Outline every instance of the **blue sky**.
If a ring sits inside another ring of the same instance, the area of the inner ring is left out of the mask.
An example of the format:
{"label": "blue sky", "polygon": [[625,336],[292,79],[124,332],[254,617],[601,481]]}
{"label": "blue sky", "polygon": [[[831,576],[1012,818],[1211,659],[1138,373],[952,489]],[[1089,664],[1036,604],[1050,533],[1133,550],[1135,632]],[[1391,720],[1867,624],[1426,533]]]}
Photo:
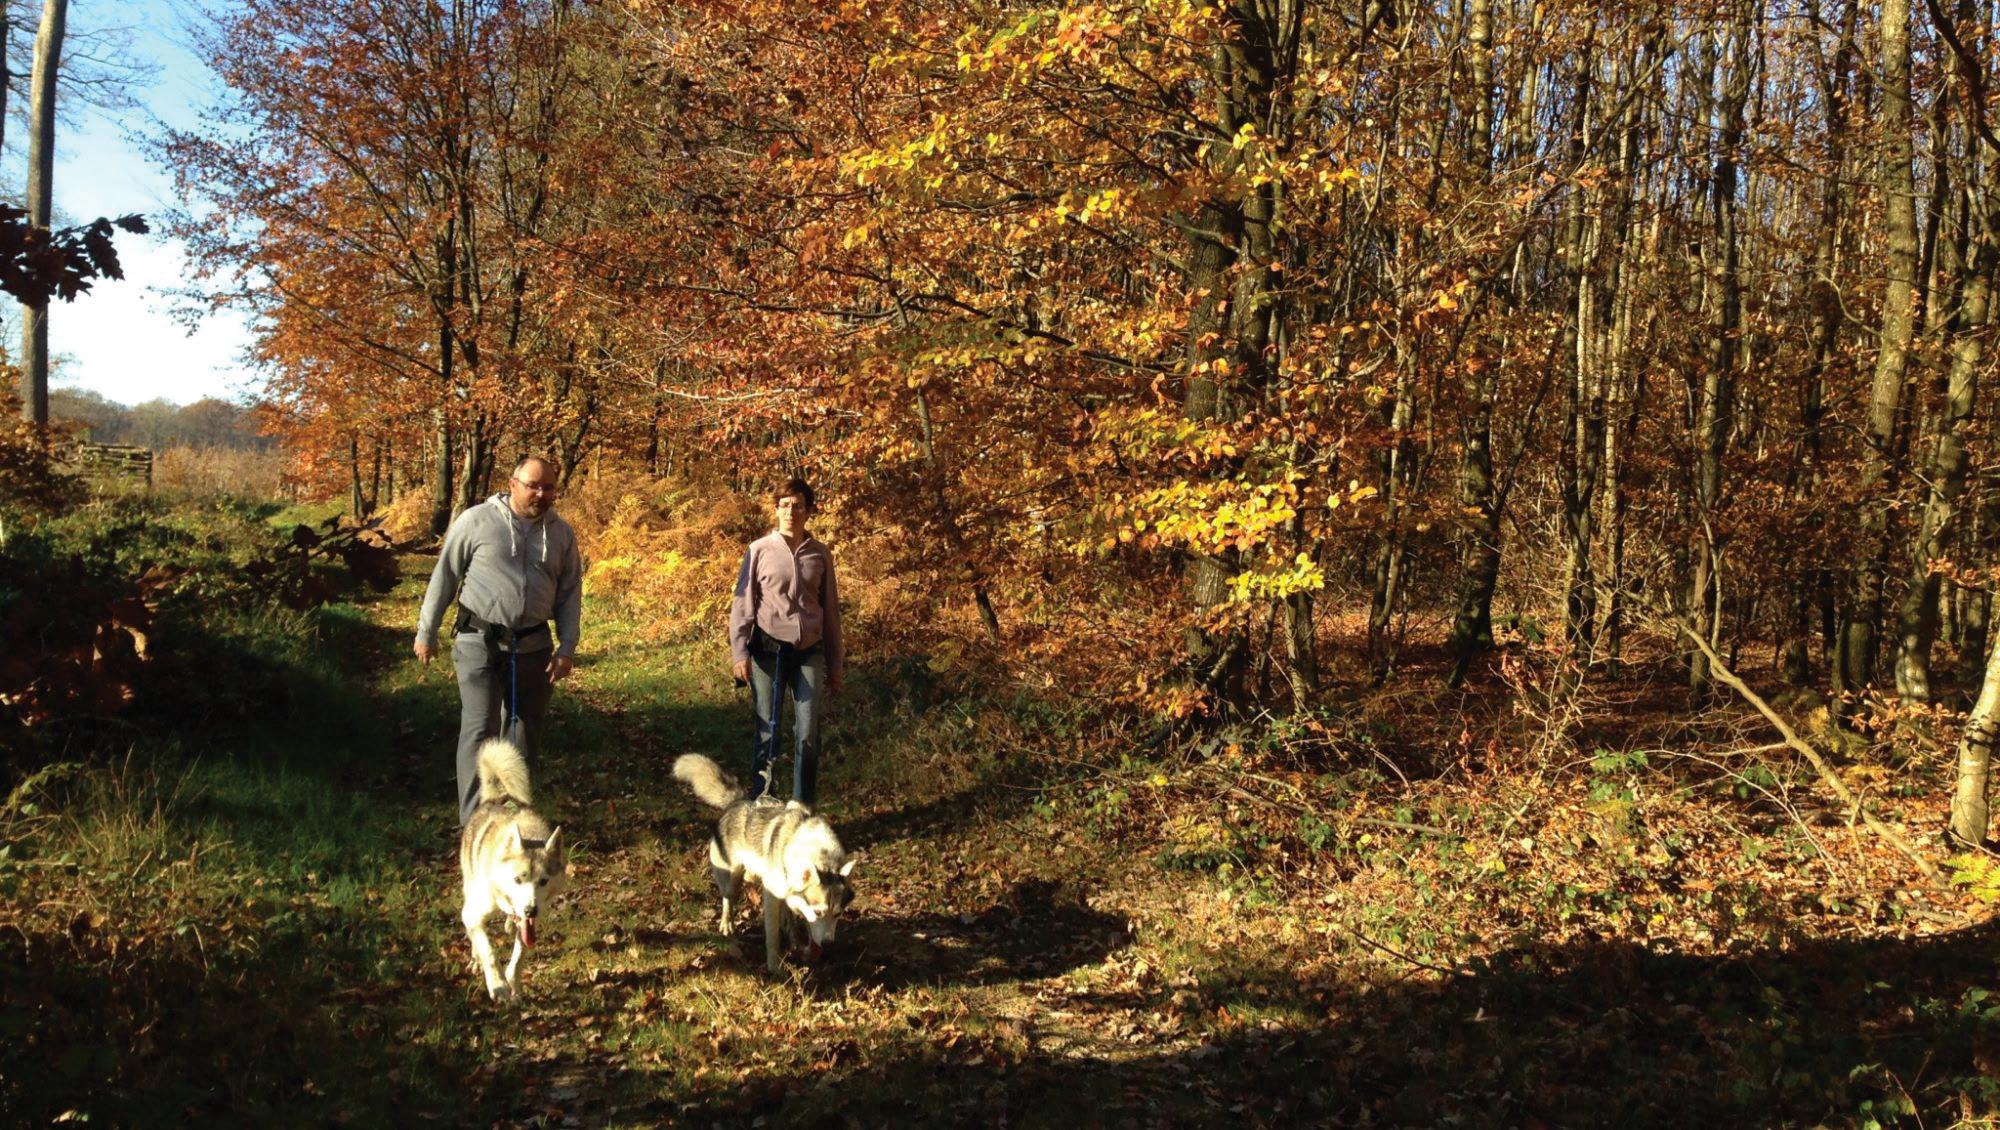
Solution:
{"label": "blue sky", "polygon": [[[127,278],[98,282],[90,293],[69,304],[53,303],[50,316],[51,352],[64,358],[54,377],[55,387],[91,390],[128,405],[158,397],[184,404],[210,395],[236,400],[253,390],[254,373],[239,360],[250,334],[241,319],[226,315],[207,315],[192,334],[171,315],[175,302],[161,291],[181,285],[188,271],[181,247],[156,233],[148,237],[120,233],[116,241]],[[59,134],[53,193],[58,215],[73,222],[137,212],[153,217],[175,203],[171,178],[148,163],[129,134],[153,128],[145,114],[118,116],[77,106],[71,130]],[[211,99],[211,76],[184,48],[182,5],[175,0],[71,0],[71,29],[121,25],[133,28],[134,53],[160,68],[156,80],[137,94],[148,111],[176,127],[192,124],[199,108]],[[7,179],[17,185],[25,178],[25,131],[17,121],[8,128]],[[28,51],[18,43],[17,65],[25,69]],[[10,312],[7,332],[18,333],[18,315]]]}

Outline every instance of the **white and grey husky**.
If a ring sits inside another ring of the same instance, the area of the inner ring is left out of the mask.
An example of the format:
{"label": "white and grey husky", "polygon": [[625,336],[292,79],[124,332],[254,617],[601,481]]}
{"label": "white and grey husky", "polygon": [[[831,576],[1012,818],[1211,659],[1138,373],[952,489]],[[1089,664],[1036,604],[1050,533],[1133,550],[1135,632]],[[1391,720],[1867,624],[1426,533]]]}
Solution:
{"label": "white and grey husky", "polygon": [[753,799],[711,759],[695,753],[677,757],[671,770],[703,803],[722,810],[709,844],[712,877],[722,895],[721,930],[726,935],[732,933],[732,913],[743,892],[745,875],[755,879],[763,890],[767,970],[779,972],[787,908],[804,920],[814,953],[834,938],[838,919],[854,895],[848,877],[854,865],[827,821],[798,801],[781,802],[767,797]]}
{"label": "white and grey husky", "polygon": [[[566,860],[560,832],[532,810],[528,771],[520,750],[508,740],[488,739],[476,753],[481,801],[465,824],[461,837],[460,855],[464,900],[461,918],[491,998],[510,1001],[516,994],[516,974],[523,952],[534,944],[538,917],[567,886]],[[504,914],[515,937],[514,950],[502,975],[485,929],[486,920],[496,912]]]}

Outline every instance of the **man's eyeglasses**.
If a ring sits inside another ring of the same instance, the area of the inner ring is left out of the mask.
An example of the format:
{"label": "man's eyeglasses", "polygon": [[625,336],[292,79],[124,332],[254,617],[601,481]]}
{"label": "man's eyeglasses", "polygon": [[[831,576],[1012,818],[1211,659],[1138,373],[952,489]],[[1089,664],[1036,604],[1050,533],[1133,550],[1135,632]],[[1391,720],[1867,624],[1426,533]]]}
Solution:
{"label": "man's eyeglasses", "polygon": [[525,490],[539,494],[554,495],[560,492],[559,484],[530,482],[514,477],[510,480]]}

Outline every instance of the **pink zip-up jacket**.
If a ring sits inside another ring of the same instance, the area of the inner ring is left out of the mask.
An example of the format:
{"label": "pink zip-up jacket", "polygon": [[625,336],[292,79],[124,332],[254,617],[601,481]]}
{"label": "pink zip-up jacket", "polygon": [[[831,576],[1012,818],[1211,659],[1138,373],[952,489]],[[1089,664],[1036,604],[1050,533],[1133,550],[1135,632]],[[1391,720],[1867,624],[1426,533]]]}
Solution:
{"label": "pink zip-up jacket", "polygon": [[842,672],[844,659],[834,567],[829,548],[807,533],[794,551],[781,534],[774,532],[750,544],[743,559],[731,607],[729,637],[733,659],[740,661],[749,659],[753,628],[760,628],[770,637],[806,649],[823,642],[829,676]]}

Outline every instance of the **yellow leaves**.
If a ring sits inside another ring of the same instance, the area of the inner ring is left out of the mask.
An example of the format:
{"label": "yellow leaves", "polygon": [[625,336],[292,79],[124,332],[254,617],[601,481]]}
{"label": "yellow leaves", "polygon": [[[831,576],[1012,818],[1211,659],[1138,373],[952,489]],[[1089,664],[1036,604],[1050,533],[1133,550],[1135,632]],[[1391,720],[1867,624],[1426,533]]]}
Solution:
{"label": "yellow leaves", "polygon": [[1458,309],[1471,285],[1469,278],[1461,278],[1448,286],[1439,287],[1431,291],[1427,308],[1419,312],[1419,317],[1449,312]]}
{"label": "yellow leaves", "polygon": [[1356,504],[1376,497],[1379,493],[1379,488],[1372,486],[1363,486],[1356,480],[1349,480],[1345,494],[1337,488],[1329,490],[1325,505],[1328,510],[1337,510],[1343,503]]}
{"label": "yellow leaves", "polygon": [[1073,193],[1066,192],[1056,205],[1055,214],[1058,219],[1066,219],[1073,214],[1079,222],[1089,223],[1095,220],[1120,217],[1128,213],[1135,199],[1130,190],[1116,186],[1111,186],[1092,193],[1086,197],[1080,210],[1072,210]]}
{"label": "yellow leaves", "polygon": [[844,172],[862,186],[892,185],[927,169],[926,187],[934,189],[941,186],[947,173],[955,172],[960,166],[954,151],[967,139],[962,124],[947,114],[939,113],[933,116],[930,130],[922,136],[901,143],[855,149],[842,156],[841,165]]}
{"label": "yellow leaves", "polygon": [[1227,426],[1187,419],[1176,413],[1149,408],[1118,414],[1106,414],[1098,419],[1098,439],[1110,444],[1126,459],[1143,462],[1163,456],[1205,461],[1237,458],[1242,452],[1240,437]]}
{"label": "yellow leaves", "polygon": [[1359,183],[1364,176],[1358,169],[1351,167],[1336,168],[1329,164],[1316,161],[1307,161],[1309,167],[1298,180],[1298,186],[1320,195],[1330,195]]}
{"label": "yellow leaves", "polygon": [[1022,82],[1061,59],[1085,56],[1107,29],[1116,29],[1121,23],[1096,6],[1088,5],[1074,10],[1031,9],[1012,25],[998,29],[983,44],[975,46],[975,37],[971,33],[958,40],[957,68],[961,73],[992,72],[1005,67],[1019,44],[1043,29],[1054,18],[1054,33],[1014,60],[1010,79]]}
{"label": "yellow leaves", "polygon": [[1124,519],[1098,546],[1106,550],[1120,544],[1163,545],[1203,553],[1254,549],[1296,515],[1294,490],[1285,484],[1272,483],[1253,485],[1235,481],[1197,482],[1181,480],[1139,496],[1123,512]]}
{"label": "yellow leaves", "polygon": [[1282,599],[1301,593],[1319,591],[1325,587],[1326,579],[1322,570],[1306,553],[1300,553],[1292,560],[1274,568],[1245,570],[1229,580],[1230,600],[1235,603]]}

